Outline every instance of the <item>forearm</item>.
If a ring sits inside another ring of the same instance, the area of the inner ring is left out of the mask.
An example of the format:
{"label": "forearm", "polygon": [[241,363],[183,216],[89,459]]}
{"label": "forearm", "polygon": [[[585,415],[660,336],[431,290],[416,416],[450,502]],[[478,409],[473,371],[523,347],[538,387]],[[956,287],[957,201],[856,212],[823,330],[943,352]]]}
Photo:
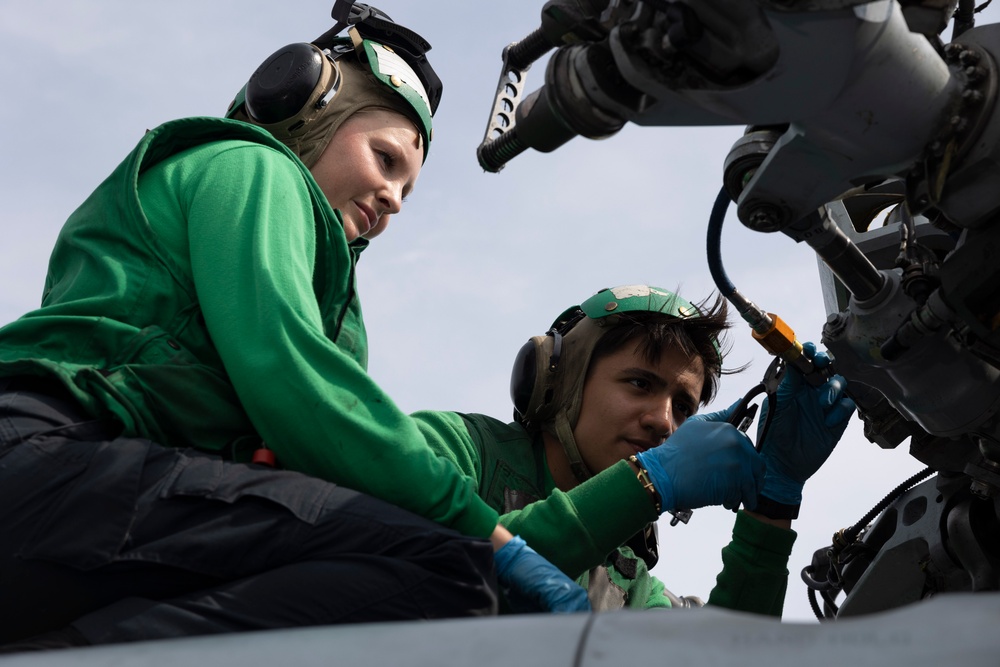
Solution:
{"label": "forearm", "polygon": [[497,551],[510,541],[513,537],[512,533],[501,524],[498,523],[489,537],[495,553]]}
{"label": "forearm", "polygon": [[717,582],[708,599],[708,604],[738,610],[781,617],[788,578],[787,562],[796,536],[794,531],[774,525],[772,520],[763,521],[740,511],[734,526],[732,541],[722,551],[723,569],[717,578]]}
{"label": "forearm", "polygon": [[568,492],[556,491],[546,499],[534,502],[525,509],[501,515],[501,522],[514,533],[522,536],[542,555],[572,577],[576,577],[593,567],[602,564],[608,554],[658,517],[648,493],[637,480],[634,471],[627,462],[621,461]]}

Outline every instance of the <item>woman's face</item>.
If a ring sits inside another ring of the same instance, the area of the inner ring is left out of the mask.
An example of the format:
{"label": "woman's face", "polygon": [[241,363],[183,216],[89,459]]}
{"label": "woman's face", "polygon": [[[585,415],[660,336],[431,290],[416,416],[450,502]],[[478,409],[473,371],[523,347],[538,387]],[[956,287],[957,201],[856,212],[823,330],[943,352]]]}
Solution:
{"label": "woman's face", "polygon": [[403,200],[412,190],[422,165],[423,155],[420,136],[412,122],[401,114],[387,109],[371,108],[355,113],[338,128],[327,147],[310,171],[333,208],[341,211],[347,240],[352,241],[360,237],[372,239],[386,229],[391,215],[400,211]]}

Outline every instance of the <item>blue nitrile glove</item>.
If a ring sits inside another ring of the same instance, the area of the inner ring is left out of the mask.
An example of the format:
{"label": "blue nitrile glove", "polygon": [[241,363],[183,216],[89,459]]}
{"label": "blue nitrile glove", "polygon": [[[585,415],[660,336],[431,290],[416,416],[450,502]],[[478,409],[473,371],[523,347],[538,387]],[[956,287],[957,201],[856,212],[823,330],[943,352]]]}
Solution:
{"label": "blue nitrile glove", "polygon": [[[777,409],[761,444],[761,454],[767,468],[761,495],[786,505],[800,505],[803,484],[826,460],[843,434],[856,407],[853,401],[843,394],[847,382],[841,375],[834,375],[819,387],[811,387],[797,369],[789,367],[777,390]],[[820,369],[831,364],[826,352],[817,351],[814,343],[804,343],[803,352]],[[766,422],[769,406],[765,399],[758,422],[758,439],[760,439],[760,430]]]}
{"label": "blue nitrile glove", "polygon": [[663,444],[638,454],[637,458],[649,474],[654,487],[660,496],[663,510],[695,509],[701,507],[720,504],[729,509],[736,509],[742,502],[749,510],[754,506],[764,474],[764,463],[749,438],[732,425],[688,418]]}
{"label": "blue nitrile glove", "polygon": [[535,551],[519,536],[515,536],[493,554],[499,583],[513,611],[520,613],[543,612],[582,612],[591,610],[586,591]]}
{"label": "blue nitrile glove", "polygon": [[729,422],[732,416],[742,399],[737,399],[727,408],[723,410],[707,413],[698,413],[690,417],[685,421],[703,421],[724,423]]}

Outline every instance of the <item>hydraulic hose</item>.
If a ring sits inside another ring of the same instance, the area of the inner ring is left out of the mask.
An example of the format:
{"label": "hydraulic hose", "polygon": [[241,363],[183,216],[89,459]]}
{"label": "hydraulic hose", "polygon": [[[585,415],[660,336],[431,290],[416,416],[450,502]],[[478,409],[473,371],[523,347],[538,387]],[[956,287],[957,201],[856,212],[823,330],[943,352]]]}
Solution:
{"label": "hydraulic hose", "polygon": [[774,326],[773,320],[768,314],[742,295],[729,278],[724,268],[721,253],[721,238],[723,224],[731,199],[726,188],[722,187],[714,203],[709,220],[707,236],[707,257],[710,273],[717,288],[724,298],[730,301],[740,314],[751,326],[755,332],[768,330]]}
{"label": "hydraulic hose", "polygon": [[721,257],[721,235],[724,219],[731,200],[725,186],[720,191],[714,203],[709,221],[707,239],[707,258],[711,275],[722,296],[728,299],[736,290],[735,286],[726,274]]}
{"label": "hydraulic hose", "polygon": [[818,372],[810,359],[802,354],[802,345],[795,337],[794,331],[777,315],[765,311],[741,294],[725,272],[721,255],[721,234],[724,221],[731,199],[727,189],[723,185],[713,206],[709,221],[707,235],[707,257],[710,273],[718,290],[737,310],[745,321],[751,326],[754,338],[771,354],[781,357],[785,362],[801,371],[809,384],[817,386],[825,381],[830,372]]}

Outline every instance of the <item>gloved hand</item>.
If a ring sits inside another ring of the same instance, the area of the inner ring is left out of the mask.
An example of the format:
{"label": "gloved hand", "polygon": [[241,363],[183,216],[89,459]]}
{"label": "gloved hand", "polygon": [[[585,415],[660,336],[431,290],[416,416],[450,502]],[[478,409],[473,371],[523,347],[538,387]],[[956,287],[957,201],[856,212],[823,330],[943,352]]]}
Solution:
{"label": "gloved hand", "polygon": [[520,613],[547,611],[552,612],[582,612],[591,610],[586,591],[527,545],[520,536],[515,536],[494,553],[494,558],[499,584],[514,611]]}
{"label": "gloved hand", "polygon": [[729,422],[734,412],[742,399],[737,399],[727,408],[723,410],[707,413],[698,413],[690,417],[685,421],[704,421],[722,423]]}
{"label": "gloved hand", "polygon": [[742,503],[749,509],[754,508],[764,473],[764,464],[748,437],[728,423],[687,419],[663,444],[638,454],[637,458],[649,474],[654,487],[660,496],[663,510],[695,509],[701,507],[720,504],[729,509],[735,509]]}
{"label": "gloved hand", "polygon": [[[852,400],[843,394],[847,380],[836,374],[819,387],[811,387],[797,369],[789,367],[777,390],[777,410],[761,443],[761,455],[767,466],[761,495],[786,505],[800,505],[804,482],[826,461],[844,432],[856,406]],[[831,361],[825,352],[817,351],[814,343],[805,343],[802,350],[818,368],[825,368]],[[766,422],[769,406],[765,399],[758,422],[758,440],[760,440],[760,430]]]}

